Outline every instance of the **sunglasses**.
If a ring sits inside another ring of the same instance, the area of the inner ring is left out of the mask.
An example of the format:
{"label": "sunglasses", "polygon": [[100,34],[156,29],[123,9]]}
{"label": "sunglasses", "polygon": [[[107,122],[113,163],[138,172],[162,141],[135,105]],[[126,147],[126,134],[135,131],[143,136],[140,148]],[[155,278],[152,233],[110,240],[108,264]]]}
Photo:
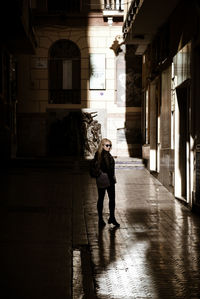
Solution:
{"label": "sunglasses", "polygon": [[105,144],[106,147],[112,147],[112,145],[110,144]]}

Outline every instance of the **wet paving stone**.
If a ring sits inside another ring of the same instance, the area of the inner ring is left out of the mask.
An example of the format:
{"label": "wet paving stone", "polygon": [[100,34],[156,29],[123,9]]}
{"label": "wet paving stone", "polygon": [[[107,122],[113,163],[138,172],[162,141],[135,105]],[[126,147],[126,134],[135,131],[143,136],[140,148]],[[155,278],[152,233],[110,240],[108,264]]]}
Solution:
{"label": "wet paving stone", "polygon": [[[92,212],[96,204],[96,191],[91,189],[89,193],[93,192],[95,195],[93,200],[91,197],[85,197],[85,204],[87,228],[89,244],[91,248],[91,257],[94,265],[93,270],[96,287],[96,291],[98,298],[109,298],[113,299],[132,298],[152,298],[156,299],[165,298],[200,298],[200,236],[199,232],[200,222],[199,216],[193,214],[184,206],[179,202],[153,177],[146,170],[138,169],[117,169],[117,183],[116,187],[117,193],[116,205],[117,209],[116,216],[121,225],[118,229],[113,228],[108,225],[102,230],[98,230],[97,220]],[[108,199],[106,199],[104,205],[104,214],[106,220],[108,217]]]}

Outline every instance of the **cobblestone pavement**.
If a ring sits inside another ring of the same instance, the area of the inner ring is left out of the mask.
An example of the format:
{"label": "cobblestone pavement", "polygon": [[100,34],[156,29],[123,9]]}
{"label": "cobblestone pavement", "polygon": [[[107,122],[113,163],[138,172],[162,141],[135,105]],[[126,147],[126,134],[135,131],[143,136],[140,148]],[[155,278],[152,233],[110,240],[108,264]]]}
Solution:
{"label": "cobblestone pavement", "polygon": [[[200,216],[192,213],[172,196],[168,191],[137,162],[133,165],[120,162],[116,164],[116,174],[117,178],[116,191],[116,217],[122,226],[117,229],[107,224],[103,230],[98,229],[96,206],[97,196],[95,180],[90,178],[87,172],[87,163],[68,160],[64,163],[57,161],[55,165],[51,162],[31,162],[13,166],[1,173],[0,208],[0,225],[1,229],[0,240],[1,249],[0,260],[1,273],[0,280],[1,299],[26,299],[76,299],[87,298],[111,299],[148,298],[158,299],[169,298],[200,298]],[[104,219],[108,220],[108,199],[105,197],[104,210]]]}

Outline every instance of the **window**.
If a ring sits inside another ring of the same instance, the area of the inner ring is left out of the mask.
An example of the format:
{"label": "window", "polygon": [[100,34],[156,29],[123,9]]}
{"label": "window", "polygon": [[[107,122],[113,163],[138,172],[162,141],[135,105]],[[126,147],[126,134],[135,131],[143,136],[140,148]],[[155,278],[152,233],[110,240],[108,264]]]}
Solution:
{"label": "window", "polygon": [[173,59],[174,67],[174,77],[175,87],[176,87],[181,84],[188,79],[190,79],[191,75],[190,73],[191,49],[191,44],[190,42],[182,48],[174,57]]}
{"label": "window", "polygon": [[49,103],[54,104],[68,104],[66,103],[78,104],[81,102],[80,93],[80,51],[77,45],[71,41],[67,40],[60,40],[53,44],[50,50],[49,55]]}

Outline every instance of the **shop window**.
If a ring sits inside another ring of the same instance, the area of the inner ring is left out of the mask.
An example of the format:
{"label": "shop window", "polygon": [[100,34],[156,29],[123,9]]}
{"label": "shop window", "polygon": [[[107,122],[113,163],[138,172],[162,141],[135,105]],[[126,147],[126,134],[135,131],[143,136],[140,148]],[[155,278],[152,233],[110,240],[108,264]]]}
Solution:
{"label": "shop window", "polygon": [[50,50],[49,55],[49,103],[54,104],[67,104],[69,103],[74,104],[78,104],[81,102],[80,95],[80,51],[77,45],[71,41],[67,40],[60,40],[53,44]]}
{"label": "shop window", "polygon": [[173,59],[174,67],[174,77],[175,87],[181,84],[188,79],[192,78],[191,77],[190,70],[191,50],[191,43],[189,43],[181,49],[174,57]]}

